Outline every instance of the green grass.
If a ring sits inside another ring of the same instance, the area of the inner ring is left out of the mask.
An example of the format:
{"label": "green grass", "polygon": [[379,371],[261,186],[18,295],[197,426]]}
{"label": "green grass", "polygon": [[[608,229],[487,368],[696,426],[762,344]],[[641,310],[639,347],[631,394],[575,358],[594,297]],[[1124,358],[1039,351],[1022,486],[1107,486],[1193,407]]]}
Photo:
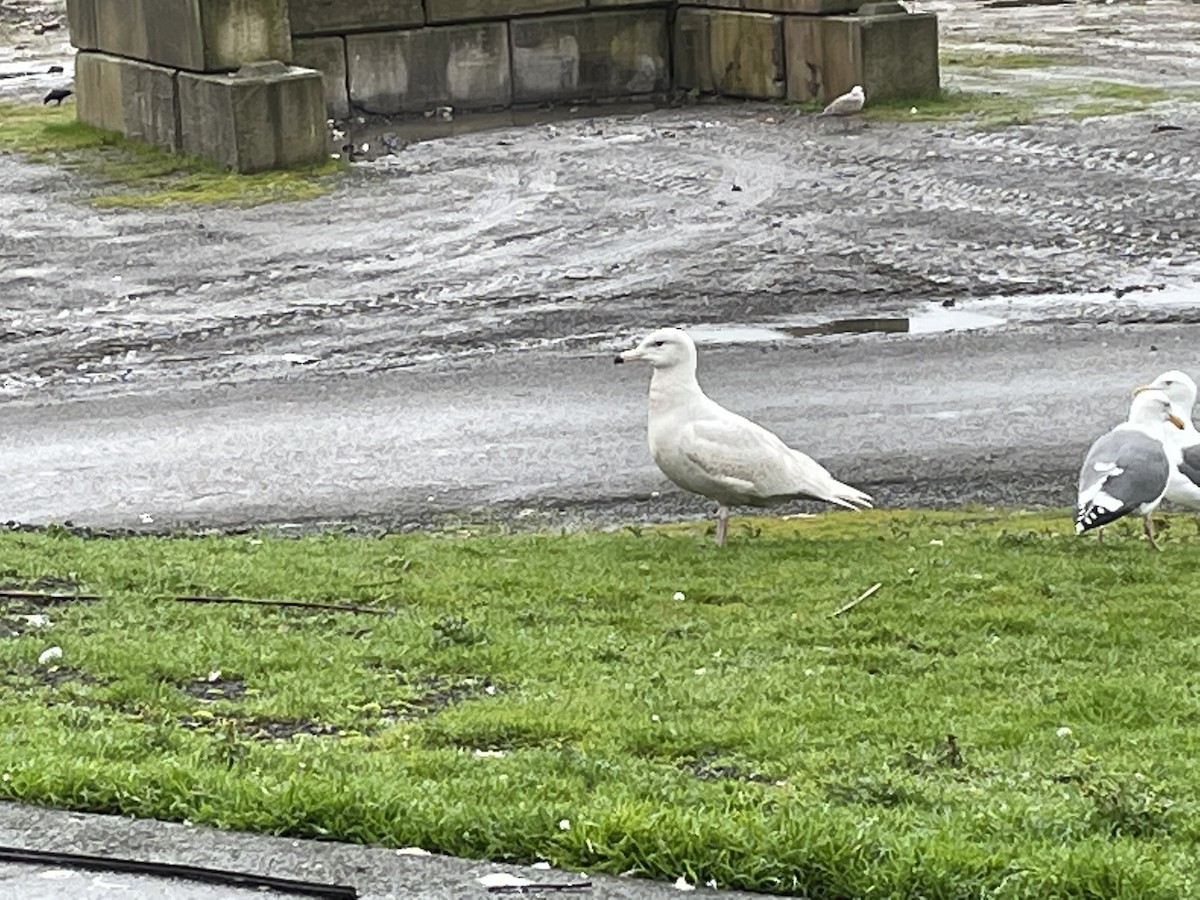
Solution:
{"label": "green grass", "polygon": [[1042,68],[1070,64],[1070,60],[1062,56],[1036,53],[958,49],[942,51],[940,61],[943,66],[972,69],[1019,69]]}
{"label": "green grass", "polygon": [[1026,124],[1033,120],[1035,104],[1031,98],[1010,93],[987,93],[967,91],[943,90],[937,97],[923,98],[901,98],[869,103],[864,115],[867,119],[921,122],[965,121],[985,127],[998,127],[1017,124]]}
{"label": "green grass", "polygon": [[344,167],[337,161],[296,169],[244,175],[233,173],[216,163],[201,158],[173,153],[77,122],[73,106],[50,107],[0,104],[0,152],[19,153],[37,162],[52,163],[78,169],[98,184],[87,202],[99,207],[150,208],[180,203],[257,205],[273,202],[309,199],[326,194],[335,183],[334,175]]}
{"label": "green grass", "polygon": [[[80,585],[105,599],[40,607],[8,600],[0,615],[0,650],[0,796],[31,802],[286,834],[422,847],[454,854],[621,872],[824,898],[1195,897],[1200,817],[1200,687],[1195,678],[1200,612],[1195,589],[1196,524],[1168,519],[1164,553],[1154,553],[1127,528],[1112,528],[1104,544],[1072,536],[1065,515],[873,513],[787,521],[735,520],[729,548],[717,549],[702,525],[569,535],[254,536],[85,540],[62,532],[0,535],[0,583]],[[174,602],[177,592],[358,601],[394,612],[387,616]],[[878,581],[881,590],[839,618],[829,613]],[[60,646],[62,658],[39,666],[39,653]],[[44,629],[17,616],[48,614]]]}

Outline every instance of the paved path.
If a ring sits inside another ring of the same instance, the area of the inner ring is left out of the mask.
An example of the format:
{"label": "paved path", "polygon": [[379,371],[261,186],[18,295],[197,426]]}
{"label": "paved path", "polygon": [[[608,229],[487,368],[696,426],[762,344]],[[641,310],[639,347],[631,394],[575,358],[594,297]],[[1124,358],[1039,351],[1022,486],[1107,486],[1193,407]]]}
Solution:
{"label": "paved path", "polygon": [[[581,874],[430,856],[414,856],[383,848],[254,835],[152,821],[51,810],[0,802],[0,846],[158,861],[230,870],[293,879],[354,886],[363,900],[464,900],[505,895],[490,894],[476,879],[488,873],[505,872],[542,882],[578,881]],[[0,864],[0,895],[9,900],[60,900],[64,897],[108,900],[113,897],[152,900],[240,900],[244,897],[284,898],[295,895],[219,889],[193,883],[73,871],[60,868]],[[587,876],[594,886],[588,891],[541,896],[581,897],[585,900],[676,900],[683,896],[706,900],[750,900],[761,895],[700,889],[684,895],[669,884],[629,878]]]}

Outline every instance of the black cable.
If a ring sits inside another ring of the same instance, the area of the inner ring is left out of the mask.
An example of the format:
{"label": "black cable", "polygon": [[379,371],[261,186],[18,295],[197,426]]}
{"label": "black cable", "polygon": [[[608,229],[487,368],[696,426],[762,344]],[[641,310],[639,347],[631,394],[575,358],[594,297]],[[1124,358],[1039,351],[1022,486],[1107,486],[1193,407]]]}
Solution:
{"label": "black cable", "polygon": [[358,892],[354,886],[320,883],[180,864],[93,856],[81,854],[0,847],[0,862],[51,865],[89,870],[127,873],[166,878],[172,878],[253,889],[270,889],[291,894],[337,900],[357,900]]}

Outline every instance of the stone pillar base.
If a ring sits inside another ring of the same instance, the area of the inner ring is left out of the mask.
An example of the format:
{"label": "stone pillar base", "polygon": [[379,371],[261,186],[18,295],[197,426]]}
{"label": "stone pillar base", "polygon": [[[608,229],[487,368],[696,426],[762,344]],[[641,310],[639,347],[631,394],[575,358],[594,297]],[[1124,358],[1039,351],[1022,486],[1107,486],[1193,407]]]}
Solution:
{"label": "stone pillar base", "polygon": [[323,159],[328,153],[323,80],[319,72],[278,63],[259,63],[245,66],[231,74],[202,74],[186,72],[178,73],[179,117],[182,150],[213,159],[243,173],[290,167]]}
{"label": "stone pillar base", "polygon": [[787,95],[789,100],[827,102],[857,84],[864,88],[868,103],[893,97],[936,97],[940,89],[937,17],[932,13],[891,13],[862,15],[816,17],[802,16],[787,17],[783,27],[789,52]]}

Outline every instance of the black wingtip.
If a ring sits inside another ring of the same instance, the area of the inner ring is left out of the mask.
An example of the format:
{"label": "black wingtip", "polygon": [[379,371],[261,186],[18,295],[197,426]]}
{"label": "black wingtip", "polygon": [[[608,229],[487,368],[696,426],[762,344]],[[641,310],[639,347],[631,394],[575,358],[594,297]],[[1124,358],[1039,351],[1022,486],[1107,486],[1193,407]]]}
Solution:
{"label": "black wingtip", "polygon": [[622,356],[618,355],[614,359],[614,364],[623,364],[624,360]]}
{"label": "black wingtip", "polygon": [[1080,534],[1098,527],[1102,527],[1125,516],[1133,510],[1134,506],[1125,506],[1117,510],[1106,510],[1090,504],[1078,509],[1075,518],[1076,531]]}

